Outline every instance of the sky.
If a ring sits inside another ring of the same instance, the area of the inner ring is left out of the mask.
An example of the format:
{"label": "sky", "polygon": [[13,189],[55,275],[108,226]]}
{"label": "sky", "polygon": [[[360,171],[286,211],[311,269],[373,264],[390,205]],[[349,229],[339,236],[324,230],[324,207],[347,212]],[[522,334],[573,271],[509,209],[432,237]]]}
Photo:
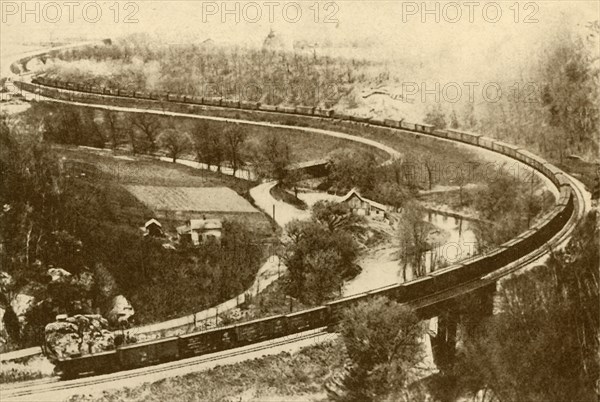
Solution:
{"label": "sky", "polygon": [[[19,44],[41,41],[58,42],[65,39],[113,38],[136,32],[150,33],[169,43],[198,42],[209,38],[218,43],[232,43],[243,46],[260,46],[271,28],[289,47],[296,40],[322,44],[329,42],[343,46],[334,50],[326,50],[337,56],[357,56],[382,60],[399,65],[407,60],[425,65],[440,65],[437,70],[424,70],[430,79],[439,72],[457,79],[480,74],[475,70],[489,70],[492,64],[504,69],[513,60],[525,60],[555,32],[565,26],[581,30],[588,21],[600,19],[600,2],[596,1],[456,1],[403,1],[395,0],[357,1],[194,1],[13,1],[1,0],[0,49],[4,55],[23,50]],[[364,45],[358,50],[349,46],[353,41]]]}
{"label": "sky", "polygon": [[392,0],[360,1],[226,1],[53,1],[2,1],[2,41],[35,40],[58,40],[62,37],[77,36],[87,37],[114,36],[140,31],[154,33],[177,41],[196,36],[241,43],[260,43],[271,27],[290,39],[303,38],[321,41],[326,37],[336,40],[342,38],[354,40],[370,37],[380,40],[391,48],[410,46],[426,49],[451,42],[455,45],[479,45],[483,42],[498,40],[508,34],[513,39],[527,40],[527,36],[544,30],[560,21],[571,24],[599,18],[598,2],[574,1],[540,1],[530,2],[500,1],[416,2]]}

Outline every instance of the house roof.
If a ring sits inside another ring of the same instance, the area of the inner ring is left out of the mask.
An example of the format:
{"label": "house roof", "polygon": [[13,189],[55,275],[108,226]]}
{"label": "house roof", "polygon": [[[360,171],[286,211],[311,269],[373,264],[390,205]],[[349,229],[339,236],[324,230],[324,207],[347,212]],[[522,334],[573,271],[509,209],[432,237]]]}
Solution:
{"label": "house roof", "polygon": [[189,224],[190,228],[195,230],[202,229],[206,230],[211,229],[222,229],[222,224],[220,220],[216,219],[193,219],[189,221]]}
{"label": "house roof", "polygon": [[222,230],[222,222],[218,219],[192,219],[185,225],[177,227],[178,234],[186,234],[194,230],[202,231],[209,230]]}
{"label": "house roof", "polygon": [[162,224],[158,221],[156,219],[152,218],[145,223],[144,227],[147,228],[151,225],[154,224],[162,228]]}
{"label": "house roof", "polygon": [[354,196],[358,197],[361,201],[365,202],[371,205],[371,206],[384,211],[387,211],[388,207],[385,205],[372,200],[370,200],[360,195],[360,194],[355,188],[351,190],[339,201],[341,202],[345,202],[347,201]]}

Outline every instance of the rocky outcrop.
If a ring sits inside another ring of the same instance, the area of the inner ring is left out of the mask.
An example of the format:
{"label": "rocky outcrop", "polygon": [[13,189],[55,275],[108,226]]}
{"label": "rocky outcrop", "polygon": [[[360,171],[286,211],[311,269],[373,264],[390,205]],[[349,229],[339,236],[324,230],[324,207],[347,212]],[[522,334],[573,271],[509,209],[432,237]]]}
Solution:
{"label": "rocky outcrop", "polygon": [[26,318],[26,314],[34,307],[35,301],[35,297],[28,294],[23,293],[19,293],[11,300],[10,305],[17,317],[22,327],[25,322]]}
{"label": "rocky outcrop", "polygon": [[0,292],[4,294],[6,294],[9,290],[13,288],[15,284],[15,282],[11,275],[5,272],[0,271]]}
{"label": "rocky outcrop", "polygon": [[8,340],[8,335],[5,328],[4,323],[5,308],[0,307],[0,351],[2,351],[4,347]]}
{"label": "rocky outcrop", "polygon": [[52,360],[92,354],[114,349],[115,348],[114,337],[113,333],[108,330],[108,321],[99,315],[77,315],[69,318],[65,315],[57,316],[57,321],[51,323],[46,326],[45,331],[46,355]]}
{"label": "rocky outcrop", "polygon": [[61,268],[50,268],[47,270],[47,274],[51,277],[51,282],[58,283],[68,283],[71,281],[72,277],[71,273]]}
{"label": "rocky outcrop", "polygon": [[112,299],[112,307],[107,315],[108,321],[113,325],[121,327],[125,326],[125,327],[129,326],[131,317],[135,314],[134,310],[132,306],[126,298],[122,295],[118,295]]}

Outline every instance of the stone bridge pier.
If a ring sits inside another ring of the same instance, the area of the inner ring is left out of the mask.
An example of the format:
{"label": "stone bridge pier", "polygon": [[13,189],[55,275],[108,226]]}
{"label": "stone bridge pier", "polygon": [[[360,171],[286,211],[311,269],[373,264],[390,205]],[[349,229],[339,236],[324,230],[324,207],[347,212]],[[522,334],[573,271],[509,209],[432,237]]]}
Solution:
{"label": "stone bridge pier", "polygon": [[437,325],[437,334],[430,336],[431,345],[434,363],[442,372],[452,367],[455,361],[457,345],[463,342],[465,338],[473,334],[477,329],[482,321],[493,314],[494,308],[494,295],[496,291],[496,285],[493,284],[456,298],[445,303],[436,309]]}

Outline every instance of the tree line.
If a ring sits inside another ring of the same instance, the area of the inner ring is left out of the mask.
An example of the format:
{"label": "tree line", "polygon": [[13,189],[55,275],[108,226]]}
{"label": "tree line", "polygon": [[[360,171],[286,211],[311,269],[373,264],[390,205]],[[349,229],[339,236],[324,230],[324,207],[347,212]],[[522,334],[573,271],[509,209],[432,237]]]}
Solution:
{"label": "tree line", "polygon": [[129,113],[89,108],[82,108],[36,103],[27,113],[30,119],[36,123],[45,141],[62,144],[97,147],[130,152],[134,154],[166,155],[174,162],[183,157],[203,163],[220,171],[225,167],[229,167],[235,172],[249,165],[258,177],[277,180],[289,186],[298,176],[292,177],[288,168],[294,157],[294,151],[275,134],[264,135],[257,144],[249,141],[248,130],[241,124],[224,124],[200,120],[167,118],[147,113]]}
{"label": "tree line", "polygon": [[[142,91],[158,91],[210,97],[222,97],[273,104],[311,105],[330,107],[351,90],[354,82],[364,79],[365,74],[361,69],[370,62],[271,50],[213,46],[200,44],[179,45],[175,46],[161,42],[146,35],[136,34],[115,40],[110,46],[85,48],[63,52],[58,56],[62,60],[47,69],[48,76],[86,84],[110,87],[131,88]],[[90,71],[87,60],[92,60],[99,68]]]}

